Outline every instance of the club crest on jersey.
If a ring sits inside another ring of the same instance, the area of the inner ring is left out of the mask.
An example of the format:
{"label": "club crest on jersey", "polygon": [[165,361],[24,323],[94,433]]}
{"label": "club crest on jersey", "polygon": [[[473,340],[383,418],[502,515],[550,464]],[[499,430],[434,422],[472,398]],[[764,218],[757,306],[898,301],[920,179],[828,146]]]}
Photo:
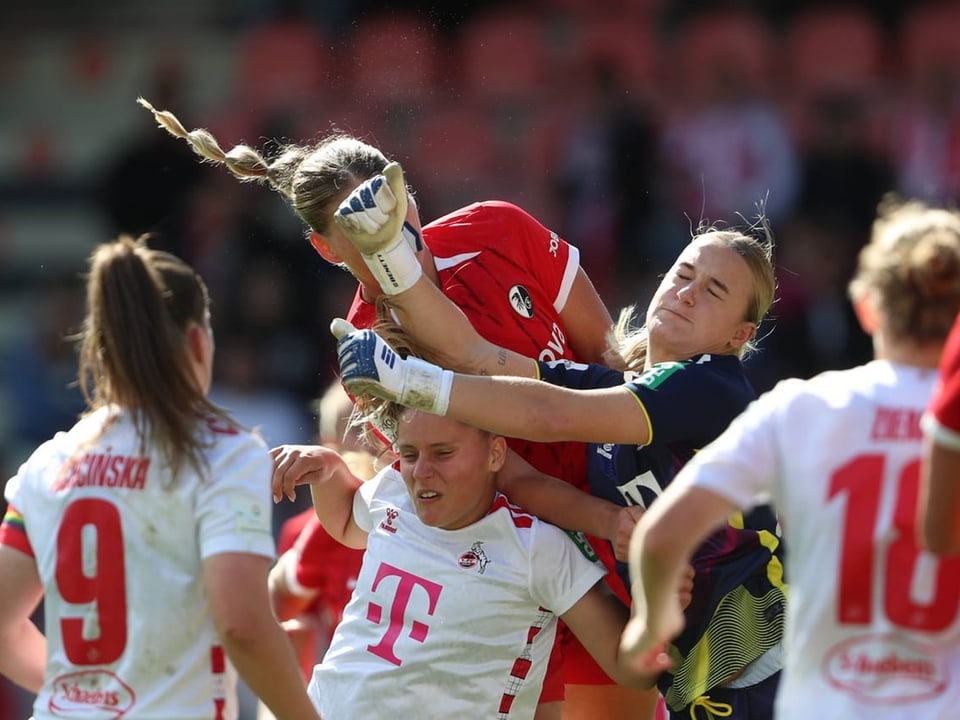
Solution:
{"label": "club crest on jersey", "polygon": [[483,543],[479,541],[474,542],[470,550],[461,554],[458,559],[458,565],[463,568],[468,569],[477,568],[478,574],[483,574],[489,561],[483,549]]}
{"label": "club crest on jersey", "polygon": [[397,527],[393,525],[393,521],[397,519],[399,515],[399,511],[396,509],[391,507],[386,510],[386,520],[379,523],[379,528],[393,534],[397,533]]}
{"label": "club crest on jersey", "polygon": [[526,288],[521,285],[515,285],[509,291],[508,295],[511,306],[518,314],[527,319],[531,319],[534,314],[533,300]]}

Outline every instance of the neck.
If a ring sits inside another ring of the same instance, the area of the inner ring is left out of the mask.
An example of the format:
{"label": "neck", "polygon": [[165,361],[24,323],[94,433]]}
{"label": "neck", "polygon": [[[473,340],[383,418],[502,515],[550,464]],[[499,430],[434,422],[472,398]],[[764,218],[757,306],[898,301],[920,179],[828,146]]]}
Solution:
{"label": "neck", "polygon": [[876,359],[888,361],[895,364],[934,369],[938,367],[944,344],[942,340],[920,343],[909,340],[896,341],[879,333],[874,336],[874,355]]}

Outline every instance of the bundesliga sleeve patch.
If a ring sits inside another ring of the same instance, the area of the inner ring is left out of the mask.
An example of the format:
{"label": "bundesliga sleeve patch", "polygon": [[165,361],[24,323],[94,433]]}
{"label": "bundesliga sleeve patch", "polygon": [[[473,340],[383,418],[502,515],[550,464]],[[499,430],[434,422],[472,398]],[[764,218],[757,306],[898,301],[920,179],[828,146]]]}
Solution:
{"label": "bundesliga sleeve patch", "polygon": [[229,499],[230,508],[234,515],[234,521],[237,528],[243,531],[260,531],[269,530],[270,516],[260,502],[250,497],[238,497],[234,496]]}
{"label": "bundesliga sleeve patch", "polygon": [[596,563],[599,562],[599,558],[592,547],[592,546],[582,532],[565,531],[584,556],[589,560]]}

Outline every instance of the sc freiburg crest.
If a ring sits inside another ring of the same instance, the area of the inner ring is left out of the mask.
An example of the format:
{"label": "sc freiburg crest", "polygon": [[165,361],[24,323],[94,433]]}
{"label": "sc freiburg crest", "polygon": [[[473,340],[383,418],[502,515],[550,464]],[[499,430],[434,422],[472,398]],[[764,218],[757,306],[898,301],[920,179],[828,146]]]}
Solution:
{"label": "sc freiburg crest", "polygon": [[511,305],[516,312],[523,317],[529,319],[533,317],[534,313],[533,301],[527,289],[521,285],[514,285],[509,292],[509,300]]}

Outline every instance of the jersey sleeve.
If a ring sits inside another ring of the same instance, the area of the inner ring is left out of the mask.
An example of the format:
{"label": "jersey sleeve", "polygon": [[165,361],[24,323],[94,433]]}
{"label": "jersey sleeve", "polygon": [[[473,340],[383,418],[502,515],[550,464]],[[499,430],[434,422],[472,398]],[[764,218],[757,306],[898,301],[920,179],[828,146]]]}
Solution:
{"label": "jersey sleeve", "polygon": [[527,266],[540,283],[553,297],[554,308],[558,313],[562,312],[566,304],[579,268],[579,250],[565,241],[555,232],[548,229],[535,218],[520,207],[507,203],[502,203],[503,211],[509,214],[507,222],[518,228],[519,238],[523,241],[527,259]]}
{"label": "jersey sleeve", "polygon": [[373,528],[373,522],[371,514],[371,504],[387,474],[396,471],[391,467],[386,467],[373,478],[362,483],[354,495],[353,508],[354,520],[360,529],[369,534]]}
{"label": "jersey sleeve", "polygon": [[783,417],[790,407],[792,396],[803,387],[800,380],[786,380],[750,404],[719,437],[699,452],[684,467],[673,481],[673,485],[686,484],[709,489],[726,498],[742,509],[777,501],[776,480],[784,460]]}
{"label": "jersey sleeve", "polygon": [[0,545],[13,548],[33,558],[34,553],[25,529],[24,518],[14,505],[10,504],[7,508],[4,516],[0,522]]}
{"label": "jersey sleeve", "polygon": [[742,395],[742,388],[727,383],[723,375],[710,368],[708,364],[668,362],[658,364],[626,384],[626,388],[637,398],[647,416],[650,432],[650,442],[667,443],[681,441],[696,446],[708,442],[723,432],[732,420],[754,397]]}
{"label": "jersey sleeve", "polygon": [[939,381],[923,419],[923,429],[936,443],[960,452],[960,315],[950,333],[941,357]]}
{"label": "jersey sleeve", "polygon": [[238,552],[274,557],[275,549],[272,533],[271,498],[270,484],[272,469],[271,459],[263,441],[248,432],[222,441],[225,446],[212,453],[209,481],[201,483],[197,502],[198,531],[201,557],[205,559],[215,554]]}
{"label": "jersey sleeve", "polygon": [[599,581],[606,575],[606,569],[599,561],[588,541],[579,533],[570,533],[538,520],[531,555],[531,596],[543,607],[559,615],[563,615]]}

